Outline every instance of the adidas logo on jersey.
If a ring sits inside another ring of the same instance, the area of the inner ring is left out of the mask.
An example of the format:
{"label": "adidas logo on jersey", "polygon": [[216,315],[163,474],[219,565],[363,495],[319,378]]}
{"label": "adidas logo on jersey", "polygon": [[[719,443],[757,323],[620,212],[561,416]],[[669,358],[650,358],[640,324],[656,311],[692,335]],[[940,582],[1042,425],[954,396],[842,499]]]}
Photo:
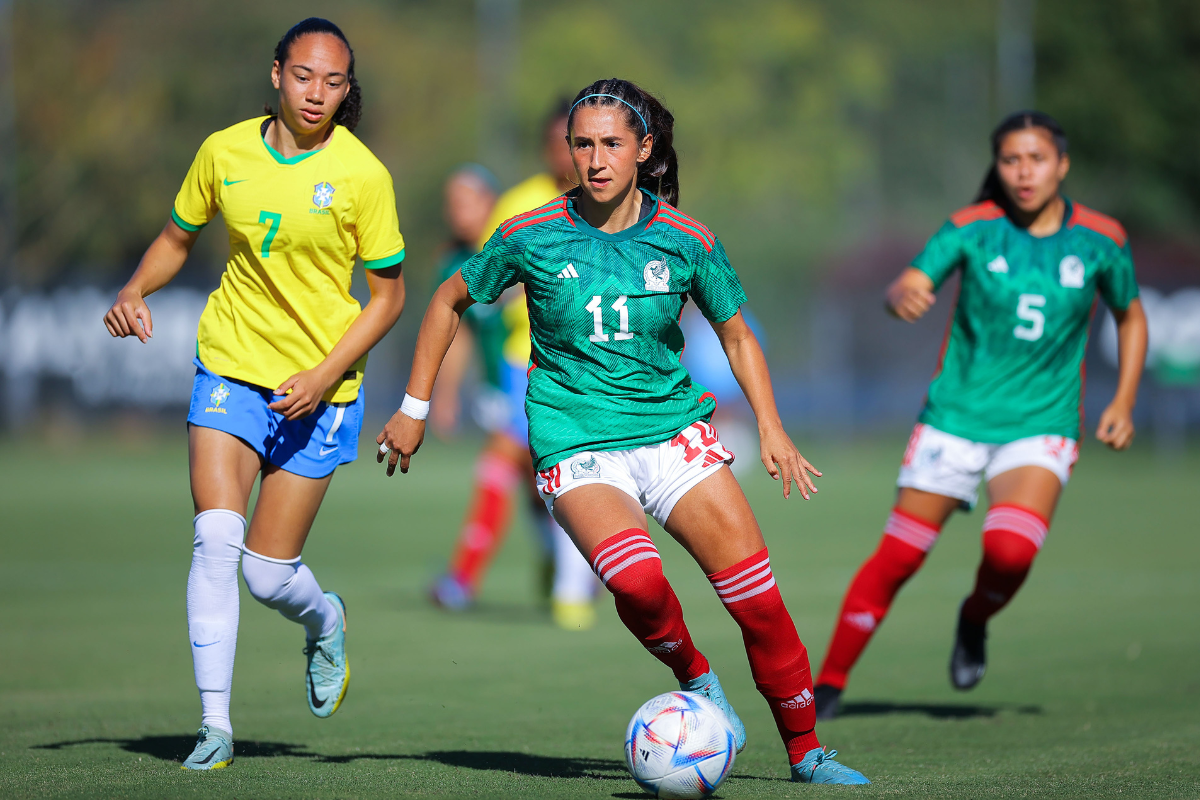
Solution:
{"label": "adidas logo on jersey", "polygon": [[573,265],[574,264],[567,264],[569,265],[558,274],[558,277],[565,279],[573,278],[577,279],[580,277]]}
{"label": "adidas logo on jersey", "polygon": [[987,264],[987,268],[990,272],[997,273],[1009,273],[1009,267],[1008,263],[1002,254]]}
{"label": "adidas logo on jersey", "polygon": [[813,702],[813,694],[807,689],[803,689],[800,694],[791,699],[780,703],[781,708],[796,710],[806,707]]}

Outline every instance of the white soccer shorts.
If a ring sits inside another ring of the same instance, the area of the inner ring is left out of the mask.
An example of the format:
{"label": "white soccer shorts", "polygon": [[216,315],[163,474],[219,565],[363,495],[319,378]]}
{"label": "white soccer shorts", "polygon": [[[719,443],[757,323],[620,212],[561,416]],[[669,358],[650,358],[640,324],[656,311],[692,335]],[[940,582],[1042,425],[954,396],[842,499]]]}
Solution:
{"label": "white soccer shorts", "polygon": [[988,480],[1011,469],[1027,466],[1040,466],[1053,472],[1065,487],[1080,450],[1075,439],[1054,435],[1042,435],[1024,438],[1001,444],[976,442],[944,432],[926,424],[917,423],[909,440],[896,485],[957,498],[971,508],[978,501],[978,487],[981,479]]}
{"label": "white soccer shorts", "polygon": [[572,489],[589,484],[610,484],[632,497],[661,525],[665,524],[675,506],[685,493],[721,467],[734,461],[734,455],[720,443],[715,427],[706,422],[696,422],[671,439],[660,443],[627,450],[580,452],[537,474],[537,487],[551,513],[556,499]]}

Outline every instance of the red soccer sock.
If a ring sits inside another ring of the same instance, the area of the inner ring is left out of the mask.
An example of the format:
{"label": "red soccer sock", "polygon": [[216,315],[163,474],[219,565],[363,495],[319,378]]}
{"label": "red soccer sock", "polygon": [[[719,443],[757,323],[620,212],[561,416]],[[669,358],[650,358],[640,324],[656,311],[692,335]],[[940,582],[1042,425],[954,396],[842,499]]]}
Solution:
{"label": "red soccer sock", "polygon": [[770,567],[768,551],[765,547],[759,553],[708,577],[725,607],[741,629],[751,670],[756,686],[768,703],[792,764],[799,763],[807,752],[820,746],[815,730],[816,719],[809,659],[777,587]]}
{"label": "red soccer sock", "polygon": [[983,558],[978,570],[975,588],[963,605],[962,616],[969,622],[982,626],[1009,602],[1023,583],[1045,539],[1048,529],[1048,521],[1032,510],[1011,504],[993,505],[985,518],[983,529]]}
{"label": "red soccer sock", "polygon": [[450,563],[450,573],[473,593],[477,591],[483,574],[503,539],[508,525],[511,507],[510,493],[522,477],[520,469],[508,460],[491,453],[484,453],[476,464],[476,482],[473,489],[474,498]]}
{"label": "red soccer sock", "polygon": [[710,671],[708,660],[695,648],[686,625],[678,599],[663,573],[659,553],[645,530],[635,528],[626,530],[603,541],[593,550],[589,559],[594,570],[615,597],[616,609],[622,621],[648,651],[672,670],[677,680],[681,682],[691,680]]}
{"label": "red soccer sock", "polygon": [[919,569],[939,535],[939,527],[898,509],[893,509],[877,550],[861,567],[847,591],[830,644],[816,683],[844,689],[850,672],[873,635],[876,628],[886,615],[898,591]]}

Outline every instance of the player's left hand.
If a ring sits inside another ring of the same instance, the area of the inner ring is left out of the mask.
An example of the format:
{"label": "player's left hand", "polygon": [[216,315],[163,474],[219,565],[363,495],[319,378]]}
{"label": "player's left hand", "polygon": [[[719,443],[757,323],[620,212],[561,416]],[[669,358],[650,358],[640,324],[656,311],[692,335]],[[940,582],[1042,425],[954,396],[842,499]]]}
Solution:
{"label": "player's left hand", "polygon": [[1135,430],[1132,418],[1132,409],[1113,403],[1108,406],[1101,415],[1096,434],[1097,439],[1115,450],[1124,450],[1130,446],[1134,438]]}
{"label": "player's left hand", "polygon": [[402,473],[407,474],[411,458],[419,449],[423,441],[426,424],[424,420],[415,420],[398,409],[375,440],[380,447],[377,453],[377,463],[382,463],[386,454],[388,463],[386,473],[388,477],[393,476],[398,463]]}
{"label": "player's left hand", "polygon": [[317,409],[331,384],[317,370],[313,369],[295,374],[282,383],[272,394],[282,398],[270,404],[268,408],[279,413],[289,420],[296,420],[309,416]]}
{"label": "player's left hand", "polygon": [[793,481],[805,500],[810,499],[810,494],[818,491],[813,482],[812,476],[820,477],[822,473],[810,464],[800,453],[782,427],[778,426],[766,431],[760,429],[761,457],[762,462],[773,479],[778,480],[782,477],[784,482],[783,494],[786,499],[790,497],[791,485]]}

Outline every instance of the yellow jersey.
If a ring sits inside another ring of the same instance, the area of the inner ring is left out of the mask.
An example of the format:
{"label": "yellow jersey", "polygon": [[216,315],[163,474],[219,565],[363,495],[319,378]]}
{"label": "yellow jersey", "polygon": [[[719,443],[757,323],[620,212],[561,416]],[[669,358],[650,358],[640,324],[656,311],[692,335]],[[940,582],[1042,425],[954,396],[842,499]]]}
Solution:
{"label": "yellow jersey", "polygon": [[[533,176],[511,188],[500,196],[484,229],[484,233],[477,245],[477,249],[481,250],[497,228],[510,219],[544,205],[562,193],[551,175],[542,173]],[[511,290],[512,296],[506,295],[503,300],[502,318],[510,333],[505,340],[503,351],[504,359],[513,365],[524,366],[528,364],[531,352],[528,312],[522,288],[518,286]]]}
{"label": "yellow jersey", "polygon": [[[230,240],[230,256],[219,286],[210,296],[197,328],[197,354],[206,367],[216,374],[272,389],[296,373],[316,367],[326,357],[362,310],[349,291],[356,254],[369,270],[394,266],[404,259],[404,240],[400,234],[392,179],[386,168],[350,130],[338,125],[324,148],[286,158],[269,146],[263,135],[268,117],[258,117],[214,133],[202,144],[175,200],[171,218],[182,228],[196,232],[221,211]],[[327,402],[345,402],[357,398],[366,362],[366,354],[324,395]]]}

